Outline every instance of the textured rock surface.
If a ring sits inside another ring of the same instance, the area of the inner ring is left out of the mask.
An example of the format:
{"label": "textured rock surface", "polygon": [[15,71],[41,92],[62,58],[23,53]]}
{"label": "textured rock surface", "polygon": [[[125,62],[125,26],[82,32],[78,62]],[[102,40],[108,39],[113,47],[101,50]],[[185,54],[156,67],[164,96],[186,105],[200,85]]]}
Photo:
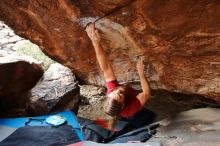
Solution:
{"label": "textured rock surface", "polygon": [[79,100],[79,89],[78,82],[73,74],[70,69],[61,65],[57,63],[55,63],[50,66],[48,70],[44,73],[44,75],[34,88],[31,89],[30,102],[30,109],[33,114],[38,115],[43,114],[47,114],[54,111],[61,111],[67,109],[77,109],[78,104]]}
{"label": "textured rock surface", "polygon": [[179,93],[169,92],[162,90],[155,90],[151,93],[152,95],[149,101],[145,106],[145,107],[155,113],[156,113],[156,120],[160,120],[165,118],[169,116],[173,116],[180,112],[189,110],[197,108],[210,107],[219,108],[220,106],[220,102],[218,101],[217,103],[215,100],[196,95],[190,95]]}
{"label": "textured rock surface", "polygon": [[161,141],[162,145],[165,146],[204,146],[215,146],[220,145],[219,135],[220,133],[220,119],[219,112],[220,114],[220,109],[210,108],[204,108],[200,109],[196,109],[184,112],[181,113],[173,117],[164,120],[160,122],[162,124],[161,125],[156,134],[150,141]]}
{"label": "textured rock surface", "polygon": [[146,74],[149,78],[152,88],[157,89],[163,89],[177,92],[201,94],[215,99],[220,100],[220,21],[220,1],[214,0],[205,0],[201,1],[195,0],[174,0],[170,1],[164,0],[141,0],[137,1],[127,0],[106,1],[92,0],[79,1],[65,0],[35,0],[25,0],[21,1],[11,0],[0,0],[0,19],[3,20],[14,29],[16,33],[37,43],[43,50],[47,54],[56,60],[71,68],[78,77],[90,83],[99,84],[104,84],[102,76],[98,66],[92,46],[86,34],[83,30],[86,24],[102,17],[96,24],[102,34],[102,43],[106,51],[110,58],[120,82],[137,82],[138,78],[135,66],[136,57],[141,56],[145,59],[146,69]]}
{"label": "textured rock surface", "polygon": [[77,117],[78,116],[90,119],[97,119],[101,117],[106,117],[106,115],[104,112],[103,108],[105,99],[106,99],[106,90],[102,87],[98,87],[90,85],[84,85],[80,86],[80,91],[81,101],[78,113]]}
{"label": "textured rock surface", "polygon": [[15,97],[24,93],[31,89],[37,82],[41,77],[42,76],[44,71],[43,72],[42,63],[38,62],[31,57],[18,54],[14,52],[9,52],[2,50],[0,50],[0,99],[7,99],[10,97]]}
{"label": "textured rock surface", "polygon": [[24,39],[16,35],[13,30],[12,30],[6,25],[1,21],[0,22],[0,50],[10,51],[14,51],[15,50],[15,46],[19,44],[24,41]]}

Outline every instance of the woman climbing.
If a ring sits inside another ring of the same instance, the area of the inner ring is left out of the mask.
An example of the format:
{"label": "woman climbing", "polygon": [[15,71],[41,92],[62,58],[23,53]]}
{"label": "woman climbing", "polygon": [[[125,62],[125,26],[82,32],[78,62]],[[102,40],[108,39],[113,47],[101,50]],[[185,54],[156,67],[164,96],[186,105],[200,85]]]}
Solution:
{"label": "woman climbing", "polygon": [[[144,73],[144,65],[142,60],[138,60],[137,65],[137,69],[140,79],[141,86],[142,88],[142,92],[140,93],[136,90],[128,86],[123,85],[119,85],[117,81],[112,67],[109,61],[105,52],[100,43],[101,38],[99,33],[94,24],[90,23],[86,28],[86,31],[93,44],[98,62],[101,69],[104,75],[105,81],[106,81],[107,93],[107,99],[104,107],[105,113],[113,117],[114,120],[112,121],[115,121],[118,116],[125,118],[129,118],[133,116],[143,108],[145,104],[148,100],[150,95],[150,88],[147,80]],[[115,124],[112,122],[110,129]]]}

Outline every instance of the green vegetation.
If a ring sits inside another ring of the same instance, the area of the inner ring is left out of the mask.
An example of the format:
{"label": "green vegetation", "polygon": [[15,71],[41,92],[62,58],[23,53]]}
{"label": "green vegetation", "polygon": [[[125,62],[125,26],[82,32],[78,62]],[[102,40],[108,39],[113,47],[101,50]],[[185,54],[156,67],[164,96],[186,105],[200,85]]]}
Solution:
{"label": "green vegetation", "polygon": [[39,61],[42,61],[44,64],[44,69],[47,70],[52,63],[55,63],[55,61],[51,59],[42,52],[40,48],[36,45],[27,40],[25,41],[24,41],[16,46],[15,48],[18,53],[33,57],[35,59]]}

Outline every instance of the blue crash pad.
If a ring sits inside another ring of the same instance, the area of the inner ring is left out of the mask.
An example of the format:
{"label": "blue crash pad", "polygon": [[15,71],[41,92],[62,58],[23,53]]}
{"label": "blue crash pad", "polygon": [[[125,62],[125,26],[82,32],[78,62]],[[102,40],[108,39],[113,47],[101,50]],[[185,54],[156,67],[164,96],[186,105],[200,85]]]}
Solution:
{"label": "blue crash pad", "polygon": [[[72,126],[75,130],[77,134],[79,137],[79,139],[83,141],[84,140],[84,136],[82,132],[79,124],[74,114],[70,111],[63,111],[65,112],[61,112],[49,115],[41,116],[32,117],[16,118],[10,118],[0,119],[0,126],[4,126],[12,128],[17,128],[25,126],[25,123],[29,121],[29,118],[40,119],[45,119],[50,116],[53,115],[59,115],[65,117],[67,121],[67,124]],[[42,123],[38,121],[31,121],[29,125],[34,126],[48,126],[50,125],[46,123],[45,120]]]}

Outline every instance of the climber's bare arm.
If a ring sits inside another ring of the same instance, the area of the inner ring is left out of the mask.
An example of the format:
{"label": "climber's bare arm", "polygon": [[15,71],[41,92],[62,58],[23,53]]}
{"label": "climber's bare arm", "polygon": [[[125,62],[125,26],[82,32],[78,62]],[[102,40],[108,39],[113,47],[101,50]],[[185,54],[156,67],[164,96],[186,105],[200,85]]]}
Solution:
{"label": "climber's bare arm", "polygon": [[150,96],[150,89],[149,84],[145,76],[144,69],[144,67],[143,60],[140,59],[139,61],[138,59],[137,68],[140,79],[142,90],[143,92],[138,94],[138,96],[137,97],[140,102],[142,106],[144,106],[146,102],[147,102]]}
{"label": "climber's bare arm", "polygon": [[95,49],[96,56],[101,69],[102,70],[106,81],[111,81],[116,79],[115,75],[113,71],[113,69],[105,53],[105,52],[100,43],[100,36],[98,30],[96,29],[94,24],[92,23],[91,23],[86,27],[86,31],[89,37],[90,38]]}

